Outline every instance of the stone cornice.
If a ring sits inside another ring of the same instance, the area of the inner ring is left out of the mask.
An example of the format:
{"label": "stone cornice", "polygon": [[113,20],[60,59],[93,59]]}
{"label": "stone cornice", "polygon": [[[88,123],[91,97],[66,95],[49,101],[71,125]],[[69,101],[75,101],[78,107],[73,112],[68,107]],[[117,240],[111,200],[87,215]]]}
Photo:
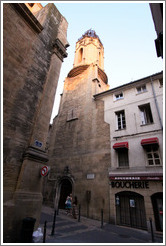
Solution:
{"label": "stone cornice", "polygon": [[24,3],[10,3],[10,4],[21,16],[31,27],[35,32],[40,33],[43,29],[43,27],[36,18],[27,7]]}
{"label": "stone cornice", "polygon": [[108,79],[106,74],[103,70],[98,67],[98,72],[99,76],[104,83],[107,84],[108,83]]}
{"label": "stone cornice", "polygon": [[89,66],[90,65],[80,65],[82,66],[78,66],[72,69],[68,74],[68,76],[69,78],[74,77],[84,72]]}
{"label": "stone cornice", "polygon": [[53,53],[54,53],[59,57],[61,61],[64,61],[62,60],[68,56],[68,55],[66,51],[66,46],[64,46],[62,42],[57,38],[53,44]]}
{"label": "stone cornice", "polygon": [[39,162],[39,161],[44,163],[48,161],[48,155],[45,151],[41,150],[38,149],[31,146],[29,146],[25,152],[23,156],[24,159],[26,159],[34,161]]}

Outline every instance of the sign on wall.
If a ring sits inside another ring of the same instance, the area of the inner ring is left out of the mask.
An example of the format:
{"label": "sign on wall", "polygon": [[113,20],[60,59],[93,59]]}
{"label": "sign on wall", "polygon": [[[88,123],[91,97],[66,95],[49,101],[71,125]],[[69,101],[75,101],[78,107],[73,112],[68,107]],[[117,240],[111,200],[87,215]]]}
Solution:
{"label": "sign on wall", "polygon": [[137,188],[142,189],[144,188],[147,189],[149,188],[149,182],[147,181],[113,181],[110,183],[112,188],[127,188],[132,189],[130,188],[139,189]]}
{"label": "sign on wall", "polygon": [[110,180],[119,181],[117,180],[122,180],[135,181],[133,180],[137,181],[148,180],[154,181],[152,180],[156,181],[159,180],[163,180],[163,176],[161,174],[160,177],[157,173],[157,175],[153,175],[149,174],[148,176],[148,174],[145,176],[146,175],[142,176],[144,175],[140,176],[142,175],[136,176],[119,176],[121,175],[117,176],[119,175],[113,176],[113,175],[109,177]]}
{"label": "sign on wall", "polygon": [[90,179],[88,180],[93,179],[95,178],[95,174],[87,174],[87,179]]}
{"label": "sign on wall", "polygon": [[50,168],[47,166],[43,166],[41,169],[41,173],[40,171],[41,176],[45,177],[46,176],[49,174]]}
{"label": "sign on wall", "polygon": [[43,144],[43,143],[37,140],[35,140],[35,144],[36,146],[41,148]]}

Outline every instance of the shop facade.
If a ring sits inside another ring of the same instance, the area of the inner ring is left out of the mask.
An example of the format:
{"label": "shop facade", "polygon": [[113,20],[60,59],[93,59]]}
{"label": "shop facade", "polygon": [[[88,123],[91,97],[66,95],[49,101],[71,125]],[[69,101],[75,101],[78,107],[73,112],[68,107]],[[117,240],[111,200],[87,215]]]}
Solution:
{"label": "shop facade", "polygon": [[115,224],[137,228],[145,230],[150,230],[150,223],[152,223],[154,230],[162,232],[163,228],[163,141],[163,88],[162,86],[163,76],[162,72],[141,79],[118,87],[102,93],[95,95],[95,99],[104,101],[104,108],[105,112],[104,116],[105,120],[110,126],[110,145],[111,161],[109,169],[110,201],[110,221]]}
{"label": "shop facade", "polygon": [[112,204],[111,208],[111,212],[112,218],[116,224],[124,226],[129,226],[135,228],[146,230],[149,230],[150,221],[152,218],[153,225],[156,231],[162,231],[163,229],[163,195],[161,191],[162,189],[162,181],[163,177],[159,174],[160,175],[152,174],[151,176],[140,174],[133,176],[125,175],[110,175],[110,190],[111,204]]}

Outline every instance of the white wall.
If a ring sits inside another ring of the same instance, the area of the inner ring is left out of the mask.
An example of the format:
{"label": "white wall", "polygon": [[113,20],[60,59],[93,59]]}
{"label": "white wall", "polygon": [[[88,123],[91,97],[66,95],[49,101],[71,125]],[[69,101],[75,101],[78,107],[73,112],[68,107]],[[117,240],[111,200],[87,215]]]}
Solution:
{"label": "white wall", "polygon": [[[106,95],[102,98],[105,103],[105,121],[110,124],[111,153],[111,157],[110,170],[119,172],[128,173],[129,171],[134,172],[156,172],[162,169],[162,166],[147,166],[145,151],[141,145],[141,140],[147,138],[158,137],[159,141],[159,151],[162,162],[163,157],[162,153],[163,147],[163,139],[161,125],[157,111],[153,94],[152,87],[150,79],[146,84],[147,91],[140,94],[137,93],[136,87],[144,83],[141,81],[134,83],[126,85],[118,89],[112,90]],[[124,169],[118,167],[118,160],[116,151],[111,147],[117,142],[123,142],[128,140],[129,146],[129,168],[122,168]],[[150,103],[153,120],[153,124],[141,125],[140,113],[138,106],[141,105],[146,104]],[[163,121],[163,89],[160,85],[159,80],[155,80],[153,83],[154,88],[159,109],[161,118]],[[126,129],[120,130],[116,130],[116,119],[115,112],[120,111],[125,109]],[[124,99],[114,100],[114,94],[119,93],[123,92]]]}

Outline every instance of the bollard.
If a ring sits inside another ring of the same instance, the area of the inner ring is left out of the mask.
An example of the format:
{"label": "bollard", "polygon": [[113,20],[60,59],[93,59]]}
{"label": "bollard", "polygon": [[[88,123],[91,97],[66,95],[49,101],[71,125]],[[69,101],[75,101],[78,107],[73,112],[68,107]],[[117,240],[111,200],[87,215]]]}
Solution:
{"label": "bollard", "polygon": [[55,226],[56,216],[57,211],[55,209],[53,222],[51,235],[54,235]]}
{"label": "bollard", "polygon": [[45,221],[44,228],[43,241],[44,244],[46,240],[46,233],[47,221]]}
{"label": "bollard", "polygon": [[101,228],[103,228],[103,209],[101,209]]}
{"label": "bollard", "polygon": [[81,205],[79,205],[78,218],[78,222],[80,222],[80,218],[81,210]]}
{"label": "bollard", "polygon": [[152,222],[152,218],[149,218],[150,224],[151,234],[152,242],[155,242],[154,237],[153,229]]}

